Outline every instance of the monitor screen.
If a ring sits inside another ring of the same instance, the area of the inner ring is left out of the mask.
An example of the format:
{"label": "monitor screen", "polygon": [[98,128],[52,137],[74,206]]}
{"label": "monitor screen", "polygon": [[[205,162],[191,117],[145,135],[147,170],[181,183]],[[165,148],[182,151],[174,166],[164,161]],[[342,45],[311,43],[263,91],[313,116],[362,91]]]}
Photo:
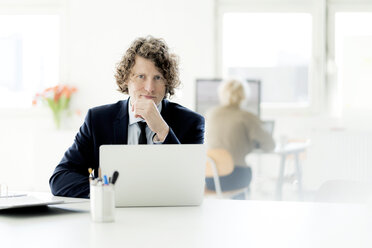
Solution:
{"label": "monitor screen", "polygon": [[[218,88],[222,80],[220,79],[196,79],[196,111],[205,117],[206,112],[211,108],[219,105]],[[241,108],[246,110],[260,117],[261,88],[261,84],[259,80],[253,80],[249,79],[244,82],[245,84],[245,89],[247,90],[246,99],[241,103]]]}

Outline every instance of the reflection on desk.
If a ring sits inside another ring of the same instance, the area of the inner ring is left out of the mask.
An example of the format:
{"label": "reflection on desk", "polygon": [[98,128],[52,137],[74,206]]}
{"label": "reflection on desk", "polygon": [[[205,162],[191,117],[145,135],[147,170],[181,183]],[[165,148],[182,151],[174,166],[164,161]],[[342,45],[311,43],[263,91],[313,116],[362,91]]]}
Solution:
{"label": "reflection on desk", "polygon": [[280,202],[271,202],[220,200],[205,199],[203,204],[199,207],[154,207],[132,208],[117,208],[115,222],[111,223],[96,223],[91,221],[89,210],[89,203],[79,203],[49,207],[46,211],[40,210],[19,216],[15,213],[10,214],[0,213],[0,225],[1,247],[135,247],[237,247],[318,247],[356,247],[360,248],[369,247],[372,240],[369,234],[372,219],[368,205]]}

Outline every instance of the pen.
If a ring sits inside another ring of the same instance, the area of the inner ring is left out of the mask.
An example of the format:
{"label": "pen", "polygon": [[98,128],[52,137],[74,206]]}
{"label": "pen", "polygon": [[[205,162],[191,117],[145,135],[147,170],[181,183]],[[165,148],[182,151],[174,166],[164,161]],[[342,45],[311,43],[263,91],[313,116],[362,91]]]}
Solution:
{"label": "pen", "polygon": [[92,172],[92,168],[88,168],[89,176],[89,181],[91,182],[93,177]]}
{"label": "pen", "polygon": [[107,177],[108,176],[104,175],[103,180],[104,180],[104,184],[107,185],[109,184],[108,181]]}
{"label": "pen", "polygon": [[112,179],[112,184],[115,184],[116,180],[117,181],[119,174],[118,170],[117,172],[116,170],[113,174]]}

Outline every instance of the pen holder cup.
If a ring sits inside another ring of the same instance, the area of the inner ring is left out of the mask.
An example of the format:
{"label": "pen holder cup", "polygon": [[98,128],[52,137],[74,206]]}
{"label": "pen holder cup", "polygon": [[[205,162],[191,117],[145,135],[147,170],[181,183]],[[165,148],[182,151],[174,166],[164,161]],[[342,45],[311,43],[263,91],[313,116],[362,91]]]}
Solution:
{"label": "pen holder cup", "polygon": [[90,185],[90,209],[92,220],[96,222],[113,222],[115,218],[114,214],[115,210],[115,193],[113,185]]}

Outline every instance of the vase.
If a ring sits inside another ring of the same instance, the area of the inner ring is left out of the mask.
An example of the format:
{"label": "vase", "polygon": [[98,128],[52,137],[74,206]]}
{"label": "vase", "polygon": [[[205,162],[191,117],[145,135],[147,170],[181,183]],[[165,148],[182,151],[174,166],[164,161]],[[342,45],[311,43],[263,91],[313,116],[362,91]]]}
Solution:
{"label": "vase", "polygon": [[61,111],[53,111],[53,118],[56,128],[59,129],[61,128]]}

